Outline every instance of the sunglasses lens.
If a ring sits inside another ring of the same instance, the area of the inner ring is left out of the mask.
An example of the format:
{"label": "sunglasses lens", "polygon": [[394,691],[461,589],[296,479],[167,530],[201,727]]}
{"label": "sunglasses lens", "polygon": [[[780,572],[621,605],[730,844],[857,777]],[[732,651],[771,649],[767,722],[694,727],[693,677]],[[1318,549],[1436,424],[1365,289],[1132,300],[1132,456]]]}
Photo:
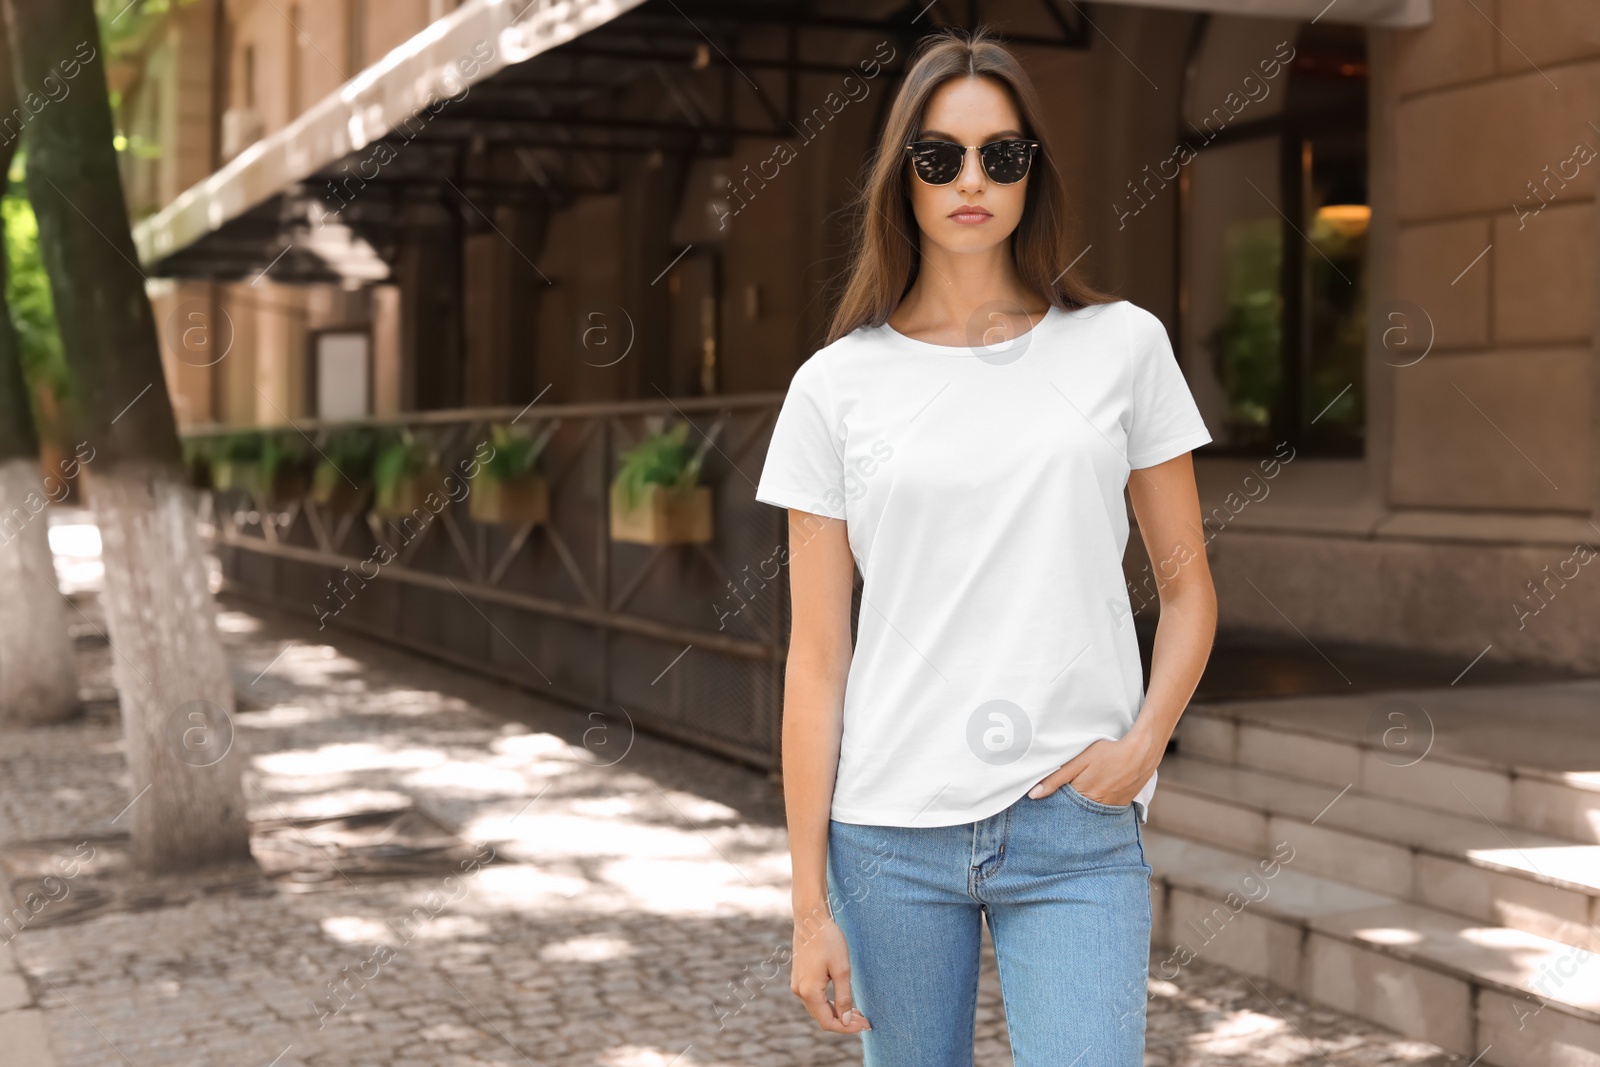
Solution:
{"label": "sunglasses lens", "polygon": [[946,185],[958,177],[965,153],[962,147],[950,142],[914,142],[910,154],[913,167],[921,180],[932,185]]}
{"label": "sunglasses lens", "polygon": [[1000,184],[1012,184],[1022,180],[1027,174],[1030,168],[1034,147],[1029,141],[1010,139],[991,143],[980,148],[980,154],[985,171],[991,180]]}

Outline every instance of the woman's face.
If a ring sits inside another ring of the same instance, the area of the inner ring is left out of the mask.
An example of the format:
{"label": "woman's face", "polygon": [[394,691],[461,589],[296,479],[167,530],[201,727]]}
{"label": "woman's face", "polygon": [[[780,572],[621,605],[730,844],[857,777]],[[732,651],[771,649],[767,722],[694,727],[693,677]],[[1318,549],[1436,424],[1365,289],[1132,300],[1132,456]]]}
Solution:
{"label": "woman's face", "polygon": [[[1021,220],[1029,178],[1009,185],[993,183],[983,169],[977,151],[968,151],[957,179],[943,186],[931,186],[917,177],[908,160],[908,186],[914,216],[924,239],[954,253],[985,252],[1009,238]],[[986,77],[961,77],[945,82],[930,95],[916,140],[944,140],[977,147],[999,139],[1025,137],[1021,119],[1006,88]]]}

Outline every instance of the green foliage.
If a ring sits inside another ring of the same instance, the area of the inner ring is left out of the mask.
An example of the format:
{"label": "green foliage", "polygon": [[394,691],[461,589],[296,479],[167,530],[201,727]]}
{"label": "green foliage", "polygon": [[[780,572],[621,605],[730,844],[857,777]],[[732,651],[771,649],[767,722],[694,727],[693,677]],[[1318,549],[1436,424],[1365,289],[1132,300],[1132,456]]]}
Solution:
{"label": "green foliage", "polygon": [[264,439],[262,433],[251,431],[240,431],[222,434],[211,438],[211,458],[215,461],[223,461],[242,464],[260,462],[264,447]]}
{"label": "green foliage", "polygon": [[59,400],[67,397],[70,379],[58,330],[49,282],[40,254],[37,221],[23,187],[24,163],[20,153],[8,173],[5,191],[0,200],[0,217],[5,229],[6,277],[5,296],[19,345],[19,356],[25,376],[33,390],[49,388]]}
{"label": "green foliage", "polygon": [[320,447],[322,452],[313,475],[313,492],[326,493],[346,479],[359,485],[371,478],[376,457],[381,447],[394,433],[368,427],[351,427],[334,431]]}
{"label": "green foliage", "polygon": [[1266,432],[1278,391],[1282,345],[1282,304],[1279,293],[1281,232],[1276,219],[1265,219],[1229,226],[1226,239],[1229,305],[1223,320],[1209,338],[1218,378],[1226,389],[1230,403],[1229,421],[1237,428],[1240,437],[1252,438]]}
{"label": "green foliage", "polygon": [[309,468],[313,452],[305,437],[297,433],[262,435],[258,465],[262,484],[271,486],[278,472],[303,471]]}
{"label": "green foliage", "polygon": [[181,7],[188,7],[199,0],[94,0],[101,41],[105,50],[111,58],[119,59],[139,55],[146,49],[153,34],[158,30],[169,14]]}
{"label": "green foliage", "polygon": [[191,470],[227,459],[227,446],[232,435],[185,436],[181,442],[183,460],[186,466]]}
{"label": "green foliage", "polygon": [[650,432],[633,448],[624,453],[614,483],[618,487],[624,506],[630,509],[639,506],[647,485],[654,484],[677,490],[689,489],[697,482],[703,460],[703,450],[692,449],[686,441],[690,427],[687,422],[681,422],[668,431]]}
{"label": "green foliage", "polygon": [[212,453],[211,438],[184,437],[181,441],[182,459],[184,468],[188,473],[191,484],[204,487],[211,484]]}
{"label": "green foliage", "polygon": [[241,431],[187,439],[184,443],[185,460],[190,463],[191,472],[197,474],[197,467],[203,463],[208,469],[209,479],[218,489],[253,489],[258,483],[258,472],[263,450],[263,437],[259,432]]}
{"label": "green foliage", "polygon": [[392,506],[397,489],[404,481],[421,473],[429,467],[433,455],[427,445],[406,434],[381,449],[374,462],[372,475],[377,502],[380,509]]}
{"label": "green foliage", "polygon": [[1310,348],[1307,375],[1307,408],[1318,415],[1317,424],[1324,435],[1359,438],[1365,423],[1364,398],[1368,274],[1366,267],[1368,233],[1366,228],[1335,225],[1318,212],[1306,236],[1320,255],[1309,256],[1309,285]]}
{"label": "green foliage", "polygon": [[532,473],[537,466],[542,449],[542,443],[536,439],[530,428],[505,425],[490,426],[490,442],[495,450],[493,455],[484,465],[484,471],[487,477],[495,481],[509,481]]}
{"label": "green foliage", "polygon": [[1231,419],[1239,425],[1263,427],[1268,424],[1277,386],[1279,357],[1281,350],[1281,307],[1276,292],[1261,290],[1246,294],[1231,302],[1224,320],[1214,333],[1213,340],[1219,360],[1220,377],[1229,393]]}
{"label": "green foliage", "polygon": [[[175,63],[179,57],[170,48],[166,57],[158,56],[162,49],[161,33],[170,16],[179,9],[191,6],[201,0],[93,0],[100,38],[96,44],[110,83],[108,102],[118,128],[125,126],[123,83],[133,86],[144,80],[158,80],[164,75],[153,66],[159,62]],[[131,137],[119,132],[113,140],[117,153],[129,152],[138,159],[156,159],[162,156],[162,146],[135,133]]]}
{"label": "green foliage", "polygon": [[263,433],[256,430],[235,432],[185,438],[182,443],[183,457],[186,468],[196,478],[205,467],[219,488],[271,487],[279,473],[309,469],[313,452],[305,438],[295,433]]}

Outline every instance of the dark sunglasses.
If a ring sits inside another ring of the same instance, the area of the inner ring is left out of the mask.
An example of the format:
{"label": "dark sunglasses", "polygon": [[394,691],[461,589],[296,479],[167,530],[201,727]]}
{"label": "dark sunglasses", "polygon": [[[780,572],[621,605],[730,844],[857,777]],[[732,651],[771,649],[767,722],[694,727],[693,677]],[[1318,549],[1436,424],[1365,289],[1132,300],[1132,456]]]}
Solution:
{"label": "dark sunglasses", "polygon": [[[929,140],[911,142],[905,146],[916,174],[923,183],[937,186],[949,184],[957,178],[963,166],[968,148],[950,141]],[[1004,185],[1015,184],[1027,176],[1039,141],[1011,138],[999,140],[977,147],[981,164],[990,181]]]}

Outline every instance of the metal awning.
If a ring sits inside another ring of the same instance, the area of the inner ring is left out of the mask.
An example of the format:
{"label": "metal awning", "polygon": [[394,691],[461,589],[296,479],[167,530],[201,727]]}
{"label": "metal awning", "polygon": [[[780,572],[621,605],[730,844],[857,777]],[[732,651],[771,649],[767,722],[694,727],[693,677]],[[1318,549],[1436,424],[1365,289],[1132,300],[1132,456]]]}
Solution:
{"label": "metal awning", "polygon": [[[246,278],[267,270],[280,281],[371,282],[387,277],[406,189],[454,202],[468,216],[501,198],[535,199],[558,211],[576,196],[614,186],[616,156],[643,151],[725,156],[739,137],[787,138],[798,127],[795,74],[851,72],[838,48],[801,47],[799,33],[866,34],[897,42],[888,77],[895,77],[915,40],[944,21],[938,6],[918,0],[670,0],[467,0],[316,104],[289,125],[260,140],[133,229],[139,256],[151,275]],[[1132,5],[1395,26],[1427,21],[1432,0],[1111,0]],[[1033,24],[1045,32],[1004,35],[1014,44],[1073,49],[1088,48],[1092,28],[1080,5],[1067,0],[1036,0]],[[514,150],[519,160],[518,178],[467,176],[460,161],[486,144]],[[642,76],[660,83],[648,95],[659,108],[620,112],[608,103]],[[709,66],[722,73],[721,100],[706,101],[682,81],[680,72]],[[345,212],[335,187],[357,176],[385,192],[362,195]],[[780,30],[785,46],[742,47],[751,30]],[[969,22],[981,18],[980,4],[971,0],[960,7]]]}
{"label": "metal awning", "polygon": [[141,260],[148,265],[161,260],[392,131],[423,110],[454,97],[506,67],[551,50],[638,6],[643,0],[468,0],[455,12],[436,21],[314,105],[286,127],[254,143],[213,174],[178,196],[171,204],[135,227],[132,235]]}
{"label": "metal awning", "polygon": [[[151,276],[248,278],[267,270],[278,281],[357,283],[387,277],[407,197],[451,204],[469,218],[501,200],[535,201],[558,211],[578,195],[615,190],[616,158],[634,152],[726,157],[739,137],[790,138],[804,119],[795,76],[802,73],[858,74],[855,53],[798,39],[808,32],[894,41],[894,59],[884,64],[886,78],[896,77],[916,39],[944,23],[924,0],[469,0],[454,13],[432,24],[280,130],[258,141],[133,230],[140,257]],[[1034,23],[1042,32],[1006,35],[1015,44],[1074,49],[1087,48],[1091,27],[1071,0],[1037,0]],[[517,177],[468,174],[462,159],[487,147],[518,154]],[[644,77],[654,81],[643,108],[614,107],[628,87]],[[720,78],[705,97],[684,81],[684,73],[711,68]],[[744,47],[754,31],[775,31],[787,45],[770,46]],[[381,189],[341,203],[339,185]]]}
{"label": "metal awning", "polygon": [[1229,14],[1363,24],[1387,28],[1403,28],[1427,25],[1432,20],[1432,0],[1111,0],[1118,4]]}

